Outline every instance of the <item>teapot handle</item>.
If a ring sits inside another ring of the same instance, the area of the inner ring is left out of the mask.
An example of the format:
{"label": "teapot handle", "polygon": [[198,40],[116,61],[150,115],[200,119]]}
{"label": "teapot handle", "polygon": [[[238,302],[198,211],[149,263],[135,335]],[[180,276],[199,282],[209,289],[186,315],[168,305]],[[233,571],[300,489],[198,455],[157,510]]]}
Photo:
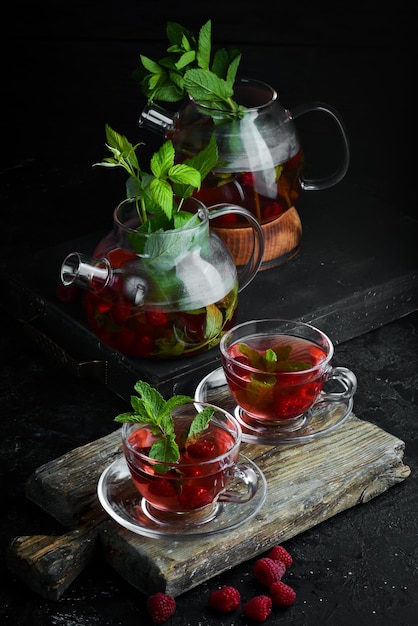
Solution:
{"label": "teapot handle", "polygon": [[262,263],[264,254],[264,236],[259,222],[251,212],[241,206],[225,203],[219,203],[208,207],[209,219],[214,219],[223,215],[234,213],[238,214],[244,217],[249,221],[253,231],[253,249],[247,264],[238,272],[238,291],[241,292],[255,277]]}
{"label": "teapot handle", "polygon": [[347,172],[350,161],[350,151],[349,142],[344,123],[339,113],[334,108],[329,105],[319,101],[315,101],[295,106],[290,113],[292,119],[295,119],[304,114],[309,112],[320,111],[331,116],[336,123],[342,139],[343,149],[343,159],[339,168],[332,175],[317,179],[302,179],[300,183],[303,190],[322,190],[334,186],[343,179]]}

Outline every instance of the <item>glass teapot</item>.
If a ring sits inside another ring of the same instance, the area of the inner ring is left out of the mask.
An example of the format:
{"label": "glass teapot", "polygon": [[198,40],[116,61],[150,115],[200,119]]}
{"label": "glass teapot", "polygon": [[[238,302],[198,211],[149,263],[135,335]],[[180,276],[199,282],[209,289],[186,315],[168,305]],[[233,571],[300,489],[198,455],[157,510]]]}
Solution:
{"label": "glass teapot", "polygon": [[[349,143],[342,119],[336,110],[324,103],[314,102],[298,106],[291,112],[280,105],[277,92],[269,85],[260,81],[242,78],[237,81],[234,88],[234,100],[245,107],[245,111],[232,112],[222,108],[209,108],[190,98],[179,111],[172,113],[154,103],[148,104],[140,114],[139,124],[171,139],[176,149],[177,160],[181,161],[204,148],[214,131],[220,157],[216,167],[204,180],[200,189],[194,195],[207,205],[226,202],[241,205],[250,211],[262,226],[265,244],[262,269],[275,266],[294,255],[300,247],[302,229],[295,205],[302,191],[319,190],[333,186],[343,179],[348,169],[350,157]],[[327,114],[335,123],[342,145],[342,159],[335,171],[321,178],[315,179],[304,179],[304,155],[299,136],[293,120],[306,113],[315,111]],[[211,225],[226,243],[238,267],[248,262],[246,240],[252,234],[239,214],[230,214],[217,218]]]}
{"label": "glass teapot", "polygon": [[[128,356],[155,359],[192,356],[216,346],[225,330],[232,326],[235,320],[239,294],[255,277],[262,261],[264,247],[262,230],[253,215],[242,207],[224,204],[208,208],[198,199],[191,197],[184,202],[183,209],[195,214],[184,228],[150,233],[137,231],[138,221],[135,198],[122,201],[114,211],[114,228],[96,247],[92,257],[79,252],[69,253],[61,265],[61,281],[64,286],[76,286],[84,289],[84,303],[88,323],[96,335],[106,344]],[[209,228],[209,221],[227,215],[238,215],[249,221],[253,235],[253,248],[248,263],[239,274],[225,243]]]}

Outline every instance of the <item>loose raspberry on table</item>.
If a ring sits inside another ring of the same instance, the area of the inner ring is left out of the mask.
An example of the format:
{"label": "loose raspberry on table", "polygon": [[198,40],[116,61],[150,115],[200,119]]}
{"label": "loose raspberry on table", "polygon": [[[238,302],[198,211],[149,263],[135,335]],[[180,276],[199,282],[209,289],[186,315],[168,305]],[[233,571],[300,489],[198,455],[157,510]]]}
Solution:
{"label": "loose raspberry on table", "polygon": [[279,607],[288,607],[294,604],[296,597],[296,593],[293,588],[288,585],[282,581],[277,581],[272,584],[270,588],[270,594],[272,601],[273,605]]}
{"label": "loose raspberry on table", "polygon": [[281,545],[275,545],[266,556],[274,560],[278,560],[283,562],[287,568],[291,566],[293,562],[293,559],[289,552]]}
{"label": "loose raspberry on table", "polygon": [[158,592],[148,598],[146,604],[149,614],[154,624],[164,624],[175,611],[176,607],[176,603],[174,597],[168,594],[162,592]]}
{"label": "loose raspberry on table", "polygon": [[235,588],[231,586],[225,586],[220,589],[211,593],[208,599],[208,605],[212,608],[222,613],[230,613],[236,610],[239,606],[241,602],[241,597],[239,591]]}
{"label": "loose raspberry on table", "polygon": [[270,587],[272,583],[281,580],[286,570],[286,565],[281,561],[275,560],[265,557],[257,560],[254,565],[253,570],[253,574],[257,581],[266,586]]}
{"label": "loose raspberry on table", "polygon": [[252,598],[247,602],[243,606],[243,613],[245,617],[254,621],[261,622],[265,621],[271,613],[272,607],[272,599],[268,596],[264,595],[260,595]]}

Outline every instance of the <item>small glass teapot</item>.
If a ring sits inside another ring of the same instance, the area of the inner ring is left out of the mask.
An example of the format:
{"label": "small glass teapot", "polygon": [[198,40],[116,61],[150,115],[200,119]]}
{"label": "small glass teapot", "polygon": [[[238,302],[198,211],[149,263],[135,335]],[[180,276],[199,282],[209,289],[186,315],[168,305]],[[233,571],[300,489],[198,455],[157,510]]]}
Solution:
{"label": "small glass teapot", "polygon": [[[209,108],[190,98],[178,112],[172,113],[154,103],[144,108],[139,119],[139,125],[155,131],[174,141],[178,162],[203,149],[214,131],[220,157],[217,166],[204,180],[200,189],[194,195],[207,205],[226,202],[241,205],[250,211],[262,226],[265,243],[265,250],[262,269],[276,266],[295,254],[299,249],[302,233],[301,223],[295,205],[302,191],[319,190],[333,186],[343,179],[348,169],[350,158],[349,143],[342,119],[336,110],[325,104],[316,102],[299,105],[291,112],[281,105],[276,90],[264,82],[243,78],[236,81],[233,99],[246,110],[235,112],[221,108]],[[293,120],[307,112],[319,111],[330,116],[335,123],[342,142],[342,159],[335,172],[318,179],[304,179],[304,155],[299,136]],[[238,267],[248,262],[247,239],[253,236],[240,215],[230,214],[217,218],[211,225],[226,243]]]}
{"label": "small glass teapot", "polygon": [[[259,224],[250,212],[239,206],[223,204],[208,208],[198,199],[191,197],[183,205],[184,210],[195,214],[189,223],[181,229],[149,233],[137,231],[138,221],[135,198],[122,201],[114,211],[114,229],[98,244],[91,257],[76,251],[66,256],[61,267],[61,281],[64,286],[74,285],[85,289],[84,302],[88,323],[97,336],[106,344],[128,356],[155,359],[192,356],[218,345],[224,331],[234,324],[239,294],[255,277],[261,264],[264,250],[263,234]],[[209,227],[209,221],[227,215],[238,215],[249,221],[253,235],[253,248],[249,262],[239,274],[230,253],[224,243]]]}

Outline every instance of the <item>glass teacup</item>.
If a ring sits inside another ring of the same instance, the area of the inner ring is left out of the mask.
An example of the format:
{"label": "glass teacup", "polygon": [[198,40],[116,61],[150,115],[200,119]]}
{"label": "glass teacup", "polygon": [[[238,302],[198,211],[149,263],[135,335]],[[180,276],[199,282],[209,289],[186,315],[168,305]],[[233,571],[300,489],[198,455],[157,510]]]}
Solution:
{"label": "glass teacup", "polygon": [[315,408],[352,399],[357,387],[356,375],[348,368],[331,366],[335,348],[328,336],[320,330],[303,322],[280,319],[262,319],[245,322],[227,331],[220,342],[221,362],[229,390],[238,406],[236,416],[244,425],[280,428],[284,432],[296,431],[307,425]]}
{"label": "glass teacup", "polygon": [[[249,502],[257,492],[259,477],[251,465],[239,460],[242,437],[241,427],[235,417],[223,409],[206,403],[188,402],[172,411],[175,435],[180,451],[180,459],[173,463],[160,461],[148,456],[150,448],[156,438],[148,424],[124,423],[122,427],[122,440],[124,455],[133,481],[142,498],[142,509],[147,517],[160,524],[184,523],[185,526],[205,523],[215,518],[221,510],[223,502],[231,502],[239,505]],[[206,406],[213,406],[214,412],[207,426],[190,445],[184,445],[184,436],[194,418]]]}

